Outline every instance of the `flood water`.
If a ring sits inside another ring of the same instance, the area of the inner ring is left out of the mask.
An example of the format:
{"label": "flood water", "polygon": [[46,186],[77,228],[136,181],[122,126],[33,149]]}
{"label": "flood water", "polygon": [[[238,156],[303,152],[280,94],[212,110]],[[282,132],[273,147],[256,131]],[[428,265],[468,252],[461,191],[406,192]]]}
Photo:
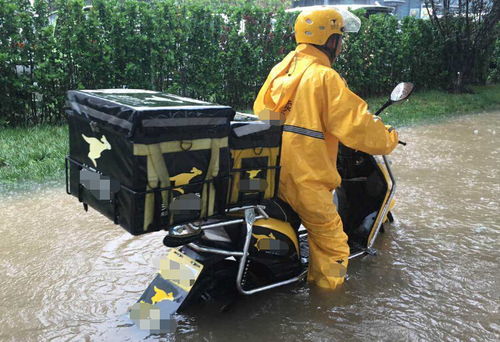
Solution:
{"label": "flood water", "polygon": [[0,198],[0,341],[135,341],[140,340],[217,341],[500,341],[500,202],[500,112],[459,117],[446,122],[401,129],[400,137],[409,144],[392,155],[394,173],[398,179],[397,203],[394,213],[396,221],[380,235],[375,245],[379,254],[351,261],[347,281],[341,290],[326,293],[302,283],[243,299],[229,312],[219,313],[199,311],[177,316],[178,326],[175,333],[158,337],[139,330],[128,320],[127,310],[139,297],[155,274],[154,259],[164,254],[166,250],[162,245],[163,232],[135,238],[92,210],[86,213],[76,199],[66,194],[62,185],[26,191],[3,193]]}

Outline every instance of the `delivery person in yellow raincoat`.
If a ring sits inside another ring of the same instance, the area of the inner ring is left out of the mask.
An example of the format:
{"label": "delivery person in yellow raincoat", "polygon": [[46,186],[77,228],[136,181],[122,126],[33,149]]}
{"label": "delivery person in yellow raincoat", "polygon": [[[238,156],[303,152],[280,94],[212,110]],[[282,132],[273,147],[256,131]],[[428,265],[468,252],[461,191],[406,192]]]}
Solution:
{"label": "delivery person in yellow raincoat", "polygon": [[343,32],[358,32],[360,25],[360,19],[348,12],[342,12],[326,7],[320,9],[304,10],[295,21],[295,36],[298,46],[272,69],[254,104],[254,112],[262,119],[273,119],[274,114],[284,119],[279,196],[297,212],[308,231],[310,250],[308,280],[323,288],[335,288],[343,283],[348,264],[349,248],[340,217],[333,202],[332,191],[342,183],[336,167],[339,141],[350,148],[378,155],[390,153],[398,143],[397,131],[387,128],[381,120],[368,112],[366,103],[349,89],[345,82],[331,66],[341,51]]}

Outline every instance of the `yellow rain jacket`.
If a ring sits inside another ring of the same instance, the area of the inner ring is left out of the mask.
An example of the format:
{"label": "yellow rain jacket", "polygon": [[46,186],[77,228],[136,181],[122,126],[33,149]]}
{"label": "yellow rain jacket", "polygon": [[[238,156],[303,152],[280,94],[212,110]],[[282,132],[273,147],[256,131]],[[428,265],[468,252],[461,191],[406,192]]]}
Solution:
{"label": "yellow rain jacket", "polygon": [[389,154],[398,144],[398,136],[395,131],[389,132],[381,120],[368,112],[366,102],[350,91],[345,82],[331,66],[328,56],[311,44],[299,44],[295,51],[290,52],[283,60],[272,69],[254,104],[254,112],[258,115],[266,109],[284,115],[284,120],[279,195],[286,202],[298,213],[308,231],[310,251],[308,279],[323,288],[334,288],[343,283],[348,261],[349,248],[340,217],[333,202],[332,191],[341,184],[341,179],[336,167],[337,154],[339,141],[349,147],[371,154]]}

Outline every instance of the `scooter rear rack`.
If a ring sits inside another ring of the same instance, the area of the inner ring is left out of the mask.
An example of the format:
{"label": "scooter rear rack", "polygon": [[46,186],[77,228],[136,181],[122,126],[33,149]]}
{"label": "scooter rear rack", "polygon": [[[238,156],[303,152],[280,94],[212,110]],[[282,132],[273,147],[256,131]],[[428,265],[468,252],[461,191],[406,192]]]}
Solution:
{"label": "scooter rear rack", "polygon": [[[227,256],[232,256],[239,259],[238,270],[236,280],[237,291],[244,295],[251,295],[260,292],[297,282],[303,280],[307,273],[307,269],[296,276],[289,279],[263,286],[250,289],[243,289],[243,277],[245,270],[253,230],[254,221],[270,218],[262,206],[256,205],[230,209],[230,212],[244,211],[244,218],[242,218],[198,226],[192,223],[185,225],[194,230],[203,230],[243,223],[246,225],[246,232],[244,245],[242,251],[226,250],[217,248],[202,246],[194,242],[188,244],[189,247],[198,252],[210,253]],[[351,259],[366,254],[365,250],[357,253],[350,255],[349,259]],[[301,234],[301,236],[308,235],[306,232]]]}
{"label": "scooter rear rack", "polygon": [[189,247],[196,251],[240,258],[239,261],[236,283],[237,290],[242,294],[249,295],[297,282],[305,278],[307,270],[303,271],[298,275],[289,279],[264,286],[255,288],[248,290],[244,290],[242,282],[246,264],[252,236],[254,222],[260,219],[265,219],[270,218],[262,206],[256,205],[230,209],[229,212],[244,211],[244,218],[197,226],[193,224],[187,224],[187,226],[194,230],[204,230],[236,224],[245,223],[246,225],[246,232],[243,250],[239,251],[232,251],[209,247],[201,246],[194,242],[188,244]]}

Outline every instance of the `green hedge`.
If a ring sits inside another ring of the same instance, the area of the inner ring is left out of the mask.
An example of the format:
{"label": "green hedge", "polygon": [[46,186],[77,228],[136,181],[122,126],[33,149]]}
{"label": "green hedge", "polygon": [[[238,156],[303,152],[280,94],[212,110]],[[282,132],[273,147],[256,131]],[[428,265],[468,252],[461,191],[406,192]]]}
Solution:
{"label": "green hedge", "polygon": [[488,82],[492,83],[496,83],[500,82],[500,23],[498,23],[495,28],[497,37],[495,44],[493,48],[493,52],[490,58],[490,62],[488,66]]}
{"label": "green hedge", "polygon": [[[231,6],[222,4],[209,7],[200,2],[181,2],[173,0],[153,0],[148,2],[131,0],[94,0],[92,10],[84,11],[84,0],[57,0],[58,16],[56,25],[49,25],[49,0],[37,0],[32,7],[29,0],[0,0],[0,126],[63,122],[65,93],[68,89],[124,87],[154,89],[230,105],[236,108],[249,108],[272,66],[295,46],[292,29],[295,15],[279,10],[267,9],[251,5]],[[436,42],[436,33],[428,21],[406,18],[401,22],[390,16],[371,16],[367,19],[361,15],[363,21],[361,33],[349,35],[346,41],[344,53],[335,66],[347,80],[351,88],[363,96],[375,95],[386,92],[401,80],[413,81],[419,89],[445,86],[449,78],[442,55],[442,48]]]}

